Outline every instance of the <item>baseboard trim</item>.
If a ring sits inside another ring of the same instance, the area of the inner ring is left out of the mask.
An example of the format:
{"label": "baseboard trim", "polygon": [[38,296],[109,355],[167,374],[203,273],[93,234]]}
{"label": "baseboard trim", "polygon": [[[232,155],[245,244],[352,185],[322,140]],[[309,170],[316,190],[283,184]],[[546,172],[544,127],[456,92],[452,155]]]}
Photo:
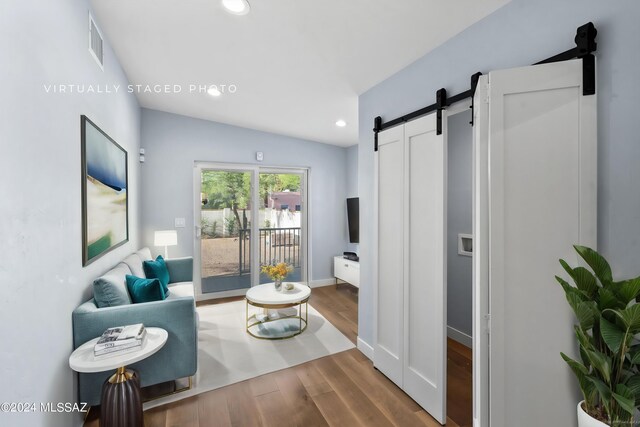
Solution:
{"label": "baseboard trim", "polygon": [[331,278],[332,279],[325,279],[313,280],[309,282],[309,286],[312,288],[322,287],[327,286],[334,285],[335,283],[335,279]]}
{"label": "baseboard trim", "polygon": [[246,294],[247,289],[234,289],[236,290],[222,291],[213,293],[209,293],[205,294],[195,295],[195,302],[199,302],[218,299],[231,297],[242,296]]}
{"label": "baseboard trim", "polygon": [[447,326],[447,336],[452,339],[464,345],[469,348],[472,348],[473,344],[473,340],[472,337],[450,326]]}
{"label": "baseboard trim", "polygon": [[[195,299],[197,302],[210,300],[229,297],[242,296],[246,295],[247,288],[233,290],[217,292],[208,294],[196,295]],[[328,286],[335,284],[335,278],[325,279],[313,280],[309,282],[309,287],[314,288]]]}
{"label": "baseboard trim", "polygon": [[373,361],[374,354],[374,350],[372,346],[371,346],[360,338],[361,337],[357,337],[357,346],[358,350],[364,354],[367,358]]}

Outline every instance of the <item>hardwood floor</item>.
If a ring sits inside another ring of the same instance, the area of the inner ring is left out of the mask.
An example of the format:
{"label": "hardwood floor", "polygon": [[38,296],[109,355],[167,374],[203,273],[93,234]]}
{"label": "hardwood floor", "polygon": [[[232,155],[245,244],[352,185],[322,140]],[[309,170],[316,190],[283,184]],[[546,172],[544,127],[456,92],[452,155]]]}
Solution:
{"label": "hardwood floor", "polygon": [[448,339],[447,362],[447,414],[451,418],[461,427],[471,427],[473,424],[472,411],[473,400],[472,393],[472,353],[471,349],[453,340]]}
{"label": "hardwood floor", "polygon": [[[371,363],[357,348],[285,369],[146,411],[145,416],[145,427],[258,427],[315,426],[346,427],[359,426],[436,427],[440,425],[388,379],[373,367]],[[471,427],[471,353],[468,348],[450,341],[448,355],[448,427]],[[313,289],[310,304],[351,340],[355,343],[357,335],[357,290],[348,284]],[[98,411],[93,409],[84,426],[98,427]]]}

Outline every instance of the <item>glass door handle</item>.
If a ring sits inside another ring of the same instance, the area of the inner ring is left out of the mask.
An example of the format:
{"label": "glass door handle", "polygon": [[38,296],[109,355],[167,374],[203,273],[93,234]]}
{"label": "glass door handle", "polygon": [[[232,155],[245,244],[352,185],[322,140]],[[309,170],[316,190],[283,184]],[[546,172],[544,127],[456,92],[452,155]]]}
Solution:
{"label": "glass door handle", "polygon": [[195,237],[199,239],[201,236],[201,227],[197,225],[195,225]]}

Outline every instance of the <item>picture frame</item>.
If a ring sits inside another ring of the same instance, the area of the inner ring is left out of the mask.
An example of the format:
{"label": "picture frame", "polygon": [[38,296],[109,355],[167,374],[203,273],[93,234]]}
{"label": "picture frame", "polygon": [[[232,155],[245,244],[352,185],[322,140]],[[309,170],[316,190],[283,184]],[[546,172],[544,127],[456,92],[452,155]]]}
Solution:
{"label": "picture frame", "polygon": [[82,265],[86,266],[125,243],[129,241],[128,198],[128,152],[85,115],[81,115],[81,155],[82,221]]}

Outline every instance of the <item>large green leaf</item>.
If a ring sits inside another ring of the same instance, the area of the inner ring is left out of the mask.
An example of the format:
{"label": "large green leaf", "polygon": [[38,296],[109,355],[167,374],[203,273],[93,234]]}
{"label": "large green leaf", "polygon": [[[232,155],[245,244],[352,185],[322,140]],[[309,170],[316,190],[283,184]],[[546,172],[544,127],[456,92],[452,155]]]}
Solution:
{"label": "large green leaf", "polygon": [[600,314],[594,301],[583,301],[579,295],[571,293],[566,295],[567,300],[572,308],[581,326],[585,330],[590,330],[594,325],[595,321],[599,318]]}
{"label": "large green leaf", "polygon": [[592,249],[584,246],[574,245],[574,247],[577,252],[591,268],[604,287],[609,284],[613,281],[611,268],[605,258]]}
{"label": "large green leaf", "polygon": [[610,310],[610,309],[603,311],[603,315],[607,313],[614,313],[617,317],[628,330],[630,334],[634,335],[640,332],[640,304],[636,304],[628,307],[624,309]]}
{"label": "large green leaf", "polygon": [[583,365],[587,367],[589,370],[591,367],[591,363],[584,347],[580,346],[579,350],[581,358]]}
{"label": "large green leaf", "polygon": [[596,321],[600,315],[597,308],[596,304],[593,300],[588,302],[582,302],[578,303],[577,307],[575,312],[581,326],[583,328],[586,330],[593,328]]}
{"label": "large green leaf", "polygon": [[614,283],[613,289],[619,296],[622,302],[626,305],[633,300],[635,300],[640,294],[640,277],[628,280]]}
{"label": "large green leaf", "polygon": [[590,298],[578,289],[572,286],[566,281],[558,276],[554,276],[558,282],[562,287],[565,292],[568,301],[571,305],[571,300],[569,300],[569,297],[572,296],[583,301],[586,301]]}
{"label": "large green leaf", "polygon": [[623,342],[627,341],[627,337],[626,330],[621,330],[621,328],[614,323],[607,321],[604,317],[600,317],[600,329],[601,335],[607,346],[610,349],[612,353],[618,353],[622,346]]}
{"label": "large green leaf", "polygon": [[611,395],[612,393],[608,386],[599,379],[595,377],[591,376],[587,376],[587,379],[592,382],[597,390],[600,397],[601,402],[604,407],[608,415],[611,411],[610,401],[611,403]]}
{"label": "large green leaf", "polygon": [[579,385],[585,399],[591,407],[593,405],[595,397],[595,392],[596,392],[594,384],[590,380],[586,379],[589,372],[588,368],[579,362],[569,357],[561,352],[561,356],[570,367],[578,379]]}
{"label": "large green leaf", "polygon": [[584,376],[588,374],[588,370],[585,366],[571,358],[562,352],[561,351],[561,356],[567,363],[572,369],[576,375],[580,374]]}
{"label": "large green leaf", "polygon": [[568,274],[572,277],[577,288],[583,292],[592,299],[597,292],[599,287],[597,283],[596,279],[590,271],[583,267],[572,268],[567,264],[565,260],[561,259],[559,261],[562,266]]}
{"label": "large green leaf", "polygon": [[616,387],[616,392],[611,394],[621,408],[626,412],[632,415],[635,413],[635,402],[634,395],[628,387],[622,384],[618,384]]}
{"label": "large green leaf", "polygon": [[607,309],[617,309],[624,308],[627,304],[622,303],[616,295],[611,289],[605,288],[600,288],[598,292],[600,298],[597,298],[598,308],[601,312]]}
{"label": "large green leaf", "polygon": [[586,352],[592,365],[604,381],[607,384],[611,384],[611,370],[612,366],[611,362],[611,358],[604,354],[596,350],[587,350]]}
{"label": "large green leaf", "polygon": [[635,365],[640,364],[640,351],[637,351],[633,353],[630,353],[629,358],[631,364]]}
{"label": "large green leaf", "polygon": [[575,311],[578,304],[586,301],[586,297],[580,293],[578,292],[571,292],[571,291],[565,294],[568,303],[574,310]]}
{"label": "large green leaf", "polygon": [[639,374],[632,376],[626,383],[626,385],[633,394],[635,397],[636,406],[640,405],[640,374]]}
{"label": "large green leaf", "polygon": [[636,375],[637,371],[638,370],[625,360],[624,366],[620,371],[620,376],[618,381],[616,382],[626,384],[627,381],[631,378]]}
{"label": "large green leaf", "polygon": [[593,338],[585,333],[578,325],[575,325],[574,328],[581,350],[593,350],[594,348]]}

